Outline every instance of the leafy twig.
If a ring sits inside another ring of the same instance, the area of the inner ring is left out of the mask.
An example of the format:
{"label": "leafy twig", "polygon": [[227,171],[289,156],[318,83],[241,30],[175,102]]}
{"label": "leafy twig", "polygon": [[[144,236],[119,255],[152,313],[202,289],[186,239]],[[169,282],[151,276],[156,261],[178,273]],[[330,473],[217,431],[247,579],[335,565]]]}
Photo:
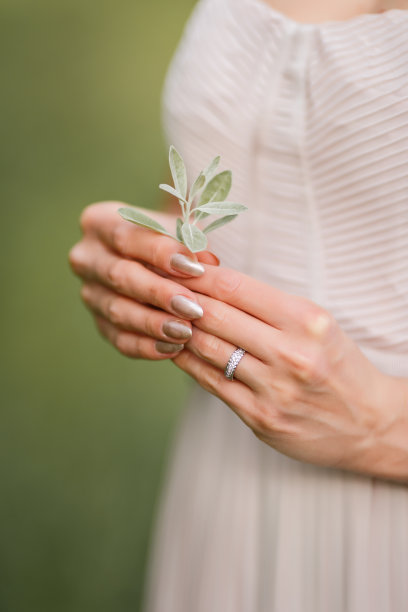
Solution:
{"label": "leafy twig", "polygon": [[[174,186],[162,184],[158,187],[177,198],[181,208],[182,216],[176,219],[176,236],[172,235],[158,222],[134,208],[121,208],[117,211],[125,219],[131,222],[173,238],[184,245],[193,253],[207,249],[207,234],[236,218],[238,214],[246,210],[246,206],[238,203],[225,201],[230,191],[232,183],[232,172],[228,170],[215,174],[220,161],[220,156],[215,157],[206,169],[200,172],[193,184],[188,194],[187,172],[183,159],[174,146],[170,146],[169,161]],[[211,215],[220,216],[201,230],[197,226],[197,222]]]}

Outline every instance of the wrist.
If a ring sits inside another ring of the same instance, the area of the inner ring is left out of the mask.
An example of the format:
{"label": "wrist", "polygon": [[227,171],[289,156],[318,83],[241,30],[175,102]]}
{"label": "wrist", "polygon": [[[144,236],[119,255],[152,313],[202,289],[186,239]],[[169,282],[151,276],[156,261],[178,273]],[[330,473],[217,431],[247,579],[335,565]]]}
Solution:
{"label": "wrist", "polygon": [[376,425],[370,435],[366,436],[355,459],[355,465],[352,470],[376,477],[408,484],[408,379],[384,375],[383,388],[377,409],[378,418]]}

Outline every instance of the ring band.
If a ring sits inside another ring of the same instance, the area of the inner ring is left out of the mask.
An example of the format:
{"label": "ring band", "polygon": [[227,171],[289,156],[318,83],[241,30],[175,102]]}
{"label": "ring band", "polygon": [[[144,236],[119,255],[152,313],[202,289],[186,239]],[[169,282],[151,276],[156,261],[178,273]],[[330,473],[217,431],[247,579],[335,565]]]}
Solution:
{"label": "ring band", "polygon": [[228,380],[233,380],[234,373],[239,363],[244,355],[246,351],[241,348],[237,348],[232,354],[227,364],[224,372],[225,376]]}

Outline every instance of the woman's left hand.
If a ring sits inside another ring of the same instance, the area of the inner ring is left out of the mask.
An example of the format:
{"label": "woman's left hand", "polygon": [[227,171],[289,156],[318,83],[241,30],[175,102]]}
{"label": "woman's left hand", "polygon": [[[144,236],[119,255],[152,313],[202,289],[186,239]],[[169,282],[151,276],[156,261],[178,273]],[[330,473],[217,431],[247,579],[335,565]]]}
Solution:
{"label": "woman's left hand", "polygon": [[[406,380],[385,375],[368,360],[351,338],[346,335],[329,312],[308,299],[286,293],[231,269],[206,266],[206,273],[198,279],[183,280],[182,284],[195,292],[205,314],[193,324],[193,335],[182,352],[172,359],[176,365],[197,380],[202,387],[222,399],[253,431],[259,439],[285,454],[302,461],[366,473],[382,473],[374,464],[382,462],[381,449],[388,431],[396,422],[403,423],[400,455],[394,448],[393,462],[405,462],[403,469],[407,469],[408,415],[407,403],[408,389]],[[232,353],[239,346],[247,351],[237,367],[232,382],[225,377],[224,369]]]}

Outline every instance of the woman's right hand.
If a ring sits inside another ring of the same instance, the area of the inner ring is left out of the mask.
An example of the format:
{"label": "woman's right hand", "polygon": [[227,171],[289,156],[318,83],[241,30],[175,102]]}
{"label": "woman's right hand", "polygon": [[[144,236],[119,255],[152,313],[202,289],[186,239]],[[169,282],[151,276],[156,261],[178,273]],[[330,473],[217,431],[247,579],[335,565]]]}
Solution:
{"label": "woman's right hand", "polygon": [[[193,293],[167,276],[186,278],[203,274],[205,268],[191,254],[186,247],[172,239],[123,220],[117,211],[124,204],[117,202],[102,202],[85,207],[80,222],[83,235],[80,241],[74,245],[69,254],[69,261],[73,270],[83,281],[81,297],[94,316],[99,331],[123,354],[130,357],[157,360],[174,357],[183,347],[192,334],[190,321],[203,315]],[[149,211],[148,213],[174,234],[175,226],[175,215]],[[199,254],[199,260],[206,263],[218,265],[217,257],[206,251]]]}

